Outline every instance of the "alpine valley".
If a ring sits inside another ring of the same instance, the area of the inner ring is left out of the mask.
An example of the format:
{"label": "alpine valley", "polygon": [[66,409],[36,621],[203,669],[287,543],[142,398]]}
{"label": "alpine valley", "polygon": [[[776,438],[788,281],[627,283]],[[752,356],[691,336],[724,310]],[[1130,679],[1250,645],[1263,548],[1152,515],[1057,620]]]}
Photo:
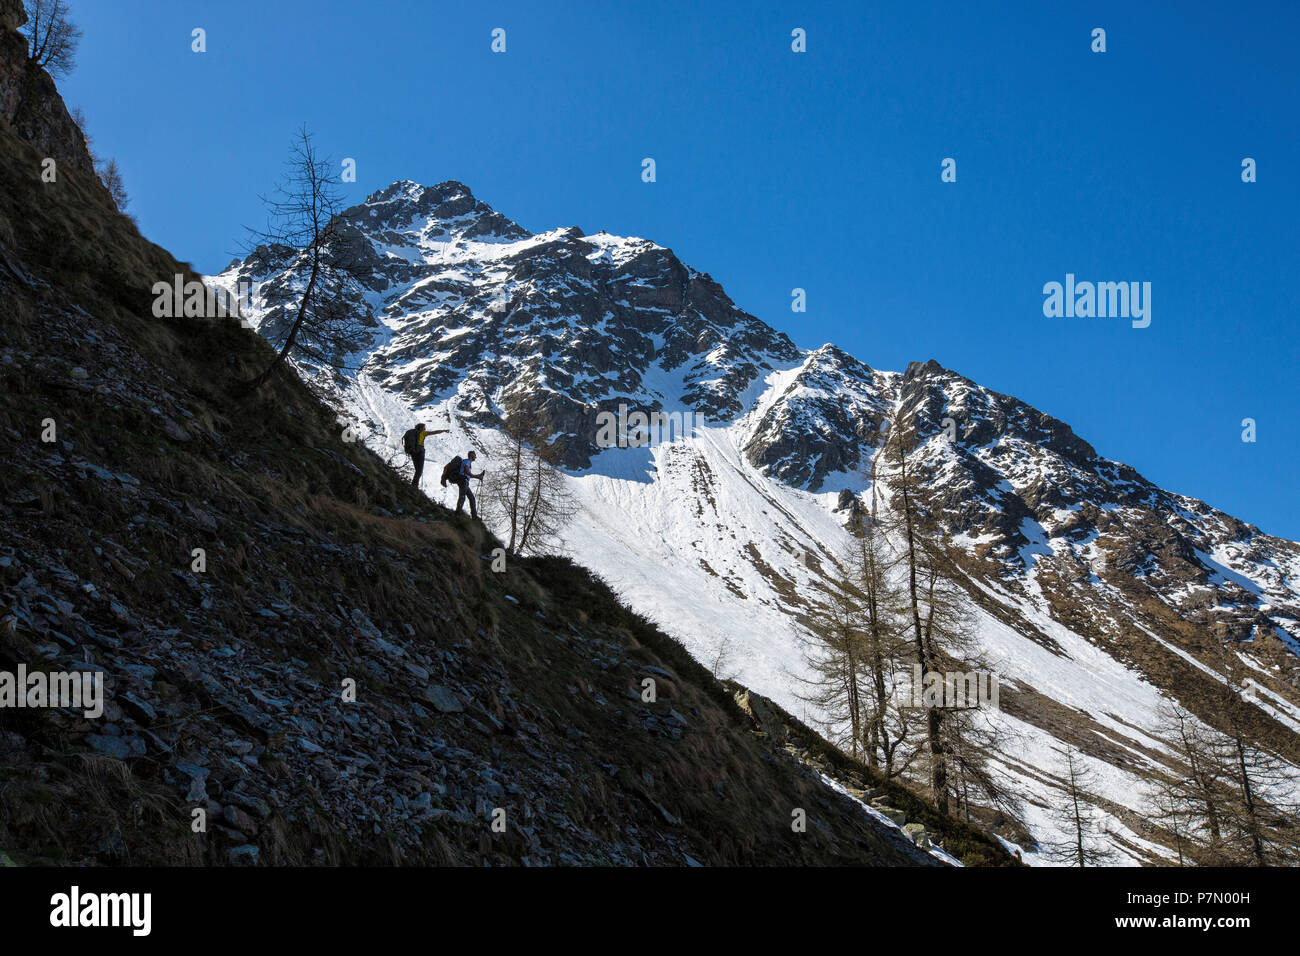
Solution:
{"label": "alpine valley", "polygon": [[[457,181],[426,187],[402,180],[340,214],[336,253],[364,266],[346,295],[352,317],[345,346],[297,367],[380,456],[404,468],[400,436],[416,420],[451,431],[429,439],[429,459],[436,464],[488,442],[508,412],[526,405],[542,417],[579,506],[563,550],[613,586],[626,602],[682,642],[697,660],[817,726],[822,717],[804,702],[805,630],[840,570],[848,523],[876,498],[886,513],[895,507],[886,478],[894,465],[880,453],[894,421],[913,422],[920,438],[911,460],[925,511],[938,525],[974,614],[981,651],[1001,679],[997,720],[1011,742],[996,755],[996,771],[1021,800],[1016,820],[984,820],[1033,864],[1035,842],[1057,837],[1048,807],[1063,797],[1058,750],[1076,747],[1096,783],[1090,797],[1119,863],[1170,862],[1176,853],[1170,832],[1152,821],[1152,786],[1171,766],[1168,747],[1155,737],[1158,709],[1166,695],[1212,726],[1226,675],[1221,648],[1250,675],[1256,733],[1294,769],[1300,758],[1300,547],[1145,479],[1131,466],[1105,458],[1061,421],[930,361],[884,372],[830,344],[809,352],[732,302],[719,284],[652,241],[565,228],[534,234],[492,209]],[[207,281],[245,300],[244,316],[274,346],[283,340],[291,316],[265,303],[305,282],[299,249],[264,245]],[[600,425],[631,409],[690,424],[643,447],[606,447]],[[434,467],[425,488],[441,496]]]}

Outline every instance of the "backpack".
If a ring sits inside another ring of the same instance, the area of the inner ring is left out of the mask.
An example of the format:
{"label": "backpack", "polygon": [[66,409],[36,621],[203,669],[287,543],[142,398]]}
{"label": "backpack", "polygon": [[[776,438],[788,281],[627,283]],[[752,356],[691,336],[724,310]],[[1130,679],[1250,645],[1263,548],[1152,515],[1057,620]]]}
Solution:
{"label": "backpack", "polygon": [[408,455],[414,456],[420,447],[418,443],[419,433],[418,427],[414,427],[405,432],[403,439],[403,445],[405,450]]}
{"label": "backpack", "polygon": [[455,481],[459,478],[463,460],[461,456],[456,456],[444,467],[441,478],[441,484],[444,488],[449,480]]}

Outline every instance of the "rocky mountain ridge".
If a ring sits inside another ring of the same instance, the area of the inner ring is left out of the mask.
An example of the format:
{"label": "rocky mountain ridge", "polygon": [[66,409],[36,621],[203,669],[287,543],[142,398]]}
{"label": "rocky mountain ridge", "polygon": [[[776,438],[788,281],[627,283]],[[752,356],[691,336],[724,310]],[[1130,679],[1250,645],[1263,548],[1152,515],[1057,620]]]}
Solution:
{"label": "rocky mountain ridge", "polygon": [[[101,674],[108,696],[98,717],[72,707],[0,707],[0,861],[7,865],[260,864],[731,865],[1009,863],[999,844],[970,827],[937,818],[899,787],[824,765],[806,736],[796,746],[758,729],[735,695],[589,574],[564,559],[517,560],[500,574],[489,568],[495,538],[426,501],[371,451],[344,438],[336,416],[290,371],[251,394],[246,384],[272,357],[268,345],[233,319],[154,318],[150,291],[155,280],[196,277],[115,210],[92,171],[73,164],[45,189],[32,189],[48,146],[67,137],[58,94],[39,119],[0,128],[0,451],[0,673]],[[7,1],[0,22],[0,77],[16,75],[22,45]],[[912,831],[853,796],[877,788],[915,824]],[[790,827],[795,810],[807,815],[806,832]],[[489,216],[486,232],[510,231]]]}
{"label": "rocky mountain ridge", "polygon": [[[948,533],[969,543],[975,557],[994,556],[1013,572],[1025,570],[1024,552],[1050,539],[1068,540],[1073,561],[1098,562],[1160,590],[1180,589],[1176,603],[1204,604],[1195,594],[1213,582],[1234,594],[1231,608],[1205,606],[1207,624],[1224,633],[1247,638],[1262,626],[1294,650],[1300,648],[1300,546],[1264,533],[1198,501],[1159,489],[1127,465],[1104,458],[1065,424],[1005,394],[994,393],[932,361],[912,364],[903,374],[877,371],[833,345],[802,354],[786,336],[738,309],[711,278],[681,263],[671,251],[646,240],[584,235],[577,227],[531,235],[453,182],[427,188],[402,181],[344,212],[350,246],[365,246],[372,277],[358,297],[358,326],[370,332],[350,358],[365,376],[415,409],[446,405],[456,417],[486,427],[523,402],[538,406],[572,470],[592,468],[599,413],[624,406],[691,413],[710,423],[744,422],[746,459],[762,473],[808,491],[863,491],[872,459],[899,409],[917,425],[922,443],[917,462],[931,474],[929,501]],[[247,312],[266,337],[276,341],[278,314],[257,309],[269,286],[293,281],[294,262],[253,257],[222,272],[219,284],[250,283],[254,298]],[[1240,578],[1265,582],[1252,597]]]}
{"label": "rocky mountain ridge", "polygon": [[[1261,732],[1300,761],[1300,545],[1267,534],[1204,503],[1157,487],[1128,465],[1105,458],[1061,421],[928,360],[898,372],[879,371],[831,344],[809,352],[735,305],[716,282],[651,241],[566,228],[531,235],[453,182],[427,188],[401,181],[343,213],[374,271],[354,300],[359,338],[342,371],[303,362],[303,373],[325,384],[374,448],[398,460],[398,438],[410,419],[446,419],[454,435],[435,452],[448,455],[487,436],[513,408],[539,409],[584,505],[570,550],[707,661],[729,643],[744,658],[744,682],[797,711],[790,671],[798,669],[799,623],[817,612],[817,594],[836,573],[835,551],[848,515],[867,506],[889,429],[903,421],[918,437],[910,465],[922,479],[921,500],[964,572],[987,639],[1007,665],[1015,720],[1043,739],[1069,740],[1127,779],[1098,805],[1135,806],[1143,776],[1158,772],[1147,736],[1160,693],[1173,695],[1212,723],[1217,653],[1226,640],[1258,679]],[[683,414],[693,427],[645,448],[600,448],[598,415],[622,407]],[[245,314],[274,343],[277,315],[261,307],[265,288],[295,280],[292,256],[234,263],[212,282],[229,288],[246,281],[253,292]],[[1007,764],[1039,802],[1052,800],[1040,756]],[[1128,689],[1101,714],[1099,667],[1117,666]],[[1058,666],[1019,645],[1023,640],[1071,663],[1068,683],[1048,674]],[[1133,859],[1156,859],[1162,851],[1133,837]]]}

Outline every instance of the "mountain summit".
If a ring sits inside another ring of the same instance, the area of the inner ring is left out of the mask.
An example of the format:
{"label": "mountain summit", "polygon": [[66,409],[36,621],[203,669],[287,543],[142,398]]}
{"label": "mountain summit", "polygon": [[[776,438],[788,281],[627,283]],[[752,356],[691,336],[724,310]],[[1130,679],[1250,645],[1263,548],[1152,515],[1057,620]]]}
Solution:
{"label": "mountain summit", "polygon": [[[416,408],[453,400],[458,415],[483,426],[496,422],[500,413],[524,401],[542,406],[572,468],[586,467],[597,450],[597,415],[626,401],[653,409],[689,409],[719,421],[745,412],[749,387],[760,374],[799,355],[790,340],[736,307],[715,281],[683,264],[670,250],[648,241],[600,234],[591,237],[574,227],[530,235],[453,181],[425,188],[403,180],[377,192],[340,215],[346,240],[336,254],[362,259],[367,276],[349,295],[356,322],[353,355],[336,354],[337,364],[360,364],[362,373]],[[251,283],[255,305],[247,311],[269,339],[283,332],[282,310],[259,311],[255,303],[296,280],[298,266],[287,250],[259,251],[215,278],[221,284]]]}
{"label": "mountain summit", "polygon": [[[403,180],[341,214],[368,265],[367,277],[349,294],[356,321],[351,352],[300,370],[326,385],[379,451],[392,457],[410,420],[446,415],[454,433],[436,449],[448,457],[484,437],[513,409],[526,406],[542,415],[583,507],[568,540],[571,552],[707,662],[730,656],[746,684],[815,721],[798,695],[800,629],[835,576],[845,523],[877,493],[887,508],[880,451],[895,422],[916,430],[913,464],[924,506],[963,573],[985,651],[1000,666],[1007,688],[1001,717],[1026,743],[1002,765],[1030,797],[1029,825],[1049,826],[1034,807],[1058,799],[1047,764],[1052,746],[1065,742],[1088,754],[1106,772],[1098,803],[1129,859],[1156,860],[1170,852],[1136,808],[1163,765],[1149,738],[1162,697],[1172,697],[1212,725],[1214,689],[1226,679],[1213,662],[1225,640],[1256,677],[1259,731],[1293,762],[1300,759],[1300,545],[1268,535],[1197,500],[1157,487],[1128,465],[1105,458],[1063,422],[930,361],[882,372],[831,344],[809,352],[733,303],[718,283],[654,242],[566,228],[531,235],[453,182],[425,188]],[[297,281],[299,264],[290,252],[239,261],[211,281],[232,289],[242,281],[253,290],[248,318],[274,343],[284,317],[261,306],[267,289]],[[647,447],[604,448],[598,442],[600,416],[621,407],[686,415],[693,428]]]}

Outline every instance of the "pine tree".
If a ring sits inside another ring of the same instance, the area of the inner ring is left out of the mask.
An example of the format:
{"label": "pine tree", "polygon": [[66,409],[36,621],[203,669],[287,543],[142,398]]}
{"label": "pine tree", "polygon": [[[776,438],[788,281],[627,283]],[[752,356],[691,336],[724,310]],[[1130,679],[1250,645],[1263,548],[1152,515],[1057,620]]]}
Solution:
{"label": "pine tree", "polygon": [[119,212],[124,212],[130,201],[126,190],[123,176],[115,159],[110,159],[105,162],[96,161],[96,170]]}
{"label": "pine tree", "polygon": [[1168,829],[1181,827],[1175,835],[1184,855],[1203,865],[1294,865],[1300,861],[1300,839],[1297,834],[1294,771],[1279,756],[1256,742],[1250,734],[1253,703],[1238,694],[1240,673],[1227,646],[1219,653],[1224,682],[1214,700],[1212,716],[1220,726],[1209,727],[1172,700],[1165,700],[1158,710],[1157,736],[1170,748],[1176,766],[1152,788],[1153,817]]}
{"label": "pine tree", "polygon": [[1260,744],[1257,737],[1260,715],[1257,703],[1242,696],[1242,689],[1250,686],[1242,656],[1233,640],[1219,644],[1218,663],[1223,680],[1214,714],[1221,720],[1220,769],[1224,781],[1230,784],[1232,813],[1225,819],[1224,841],[1234,862],[1257,866],[1288,865],[1300,862],[1300,845],[1295,822],[1297,810],[1294,793],[1294,770],[1273,751]]}
{"label": "pine tree", "polygon": [[945,736],[944,749],[949,765],[948,782],[951,802],[959,814],[968,822],[972,822],[974,809],[982,807],[1005,817],[1018,818],[1021,812],[1021,801],[1004,777],[997,772],[993,760],[995,754],[1008,752],[1013,741],[1012,735],[998,723],[991,708],[987,706],[969,706],[948,709],[943,726]]}
{"label": "pine tree", "polygon": [[[886,447],[891,451],[894,469],[887,482],[897,516],[894,532],[900,542],[901,562],[906,578],[906,598],[914,662],[922,676],[941,673],[944,661],[961,664],[960,671],[973,669],[964,662],[975,662],[976,641],[969,597],[959,583],[961,573],[949,556],[945,540],[938,525],[922,507],[922,483],[911,458],[918,445],[917,428],[900,414],[892,425]],[[956,732],[944,733],[949,707],[942,705],[925,707],[925,732],[930,764],[930,793],[937,810],[948,814],[951,802],[949,743],[958,738]],[[972,777],[975,764],[973,750],[967,764]]]}
{"label": "pine tree", "polygon": [[868,691],[870,677],[867,665],[864,632],[863,596],[847,575],[838,575],[826,590],[826,600],[811,616],[804,628],[804,660],[812,676],[803,680],[804,690],[797,695],[814,707],[826,738],[856,759],[864,758],[864,704]]}
{"label": "pine tree", "polygon": [[906,601],[904,592],[895,579],[897,557],[891,553],[879,516],[879,504],[873,463],[871,508],[869,514],[851,523],[850,530],[853,534],[846,569],[862,596],[862,652],[869,674],[869,686],[865,694],[862,724],[867,762],[890,777],[898,775],[910,765],[915,755],[915,748],[909,748],[915,729],[913,713],[899,706],[896,693],[899,675],[905,672],[910,655],[906,634]]}
{"label": "pine tree", "polygon": [[51,77],[58,78],[71,72],[75,65],[75,55],[83,32],[68,19],[68,7],[64,0],[23,0],[27,18],[26,28],[29,44],[29,65],[46,70]]}
{"label": "pine tree", "polygon": [[491,457],[497,464],[487,470],[480,499],[485,519],[504,526],[508,552],[513,554],[544,553],[560,544],[565,528],[577,510],[572,495],[555,463],[556,449],[546,443],[544,420],[535,410],[521,406],[503,419],[501,438],[497,441]]}
{"label": "pine tree", "polygon": [[1157,708],[1156,736],[1167,744],[1177,763],[1169,774],[1161,777],[1154,786],[1153,801],[1157,811],[1152,818],[1176,832],[1180,855],[1210,865],[1227,864],[1231,858],[1224,836],[1226,818],[1233,800],[1227,774],[1226,740],[1213,729],[1204,726],[1174,700],[1167,697]]}
{"label": "pine tree", "polygon": [[1067,835],[1065,839],[1044,844],[1044,856],[1049,860],[1081,867],[1098,865],[1110,859],[1113,854],[1099,835],[1099,827],[1092,807],[1088,802],[1095,785],[1095,776],[1076,749],[1067,745],[1063,748],[1053,748],[1060,758],[1063,802],[1050,808],[1050,812]]}
{"label": "pine tree", "polygon": [[287,325],[281,345],[268,367],[248,384],[254,390],[261,387],[279,365],[296,352],[320,364],[338,368],[353,346],[349,333],[355,318],[345,295],[365,278],[365,253],[368,246],[359,245],[339,217],[343,202],[333,163],[319,153],[307,128],[301,127],[291,144],[287,176],[273,197],[263,197],[271,219],[266,230],[251,230],[249,254],[265,258],[283,257],[295,272],[293,280],[268,283],[261,290],[268,309],[262,332]]}
{"label": "pine tree", "polygon": [[[915,443],[915,428],[904,428],[901,415],[891,430],[890,439],[896,458],[896,471],[893,477],[893,490],[900,516],[907,587],[908,604],[916,666],[922,675],[937,671],[932,645],[927,639],[926,610],[923,604],[926,574],[930,571],[932,583],[935,577],[933,566],[927,564],[921,528],[922,518],[917,500],[919,482],[909,471],[909,452]],[[942,725],[944,715],[941,708],[930,707],[925,712],[926,733],[930,760],[930,790],[936,808],[942,813],[947,814],[949,797]]]}

